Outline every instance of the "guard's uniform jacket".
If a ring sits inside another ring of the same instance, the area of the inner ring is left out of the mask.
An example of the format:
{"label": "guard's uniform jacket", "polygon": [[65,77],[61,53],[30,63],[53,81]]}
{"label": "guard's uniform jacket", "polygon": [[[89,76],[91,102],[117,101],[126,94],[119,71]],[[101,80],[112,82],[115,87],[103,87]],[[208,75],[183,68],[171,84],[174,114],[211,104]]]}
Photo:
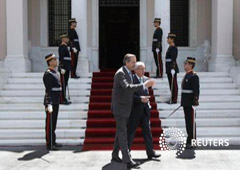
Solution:
{"label": "guard's uniform jacket", "polygon": [[182,92],[181,105],[183,106],[184,114],[185,114],[186,130],[188,135],[187,140],[187,144],[190,145],[191,145],[191,141],[192,139],[196,139],[196,127],[194,131],[194,124],[196,125],[194,118],[194,110],[192,106],[198,105],[199,95],[200,92],[199,87],[199,78],[197,74],[195,72],[191,71],[192,72],[188,72],[183,79],[182,84]]}
{"label": "guard's uniform jacket", "polygon": [[[172,94],[171,99],[172,103],[177,103],[178,91],[177,74],[178,72],[179,74],[179,69],[177,63],[178,48],[175,46],[169,46],[169,47],[166,53],[166,71],[168,79],[170,91],[172,91],[171,94]],[[175,70],[175,74],[173,78],[171,72],[172,68],[173,69]]]}
{"label": "guard's uniform jacket", "polygon": [[[48,149],[51,149],[51,144],[53,144],[53,146],[56,142],[56,136],[55,132],[57,123],[58,112],[59,110],[60,94],[62,89],[61,86],[59,77],[56,71],[49,68],[45,73],[43,77],[43,81],[45,86],[46,91],[45,93],[44,102],[46,114],[45,132],[46,144],[46,145]],[[53,111],[51,114],[48,110],[48,105],[52,105]]]}
{"label": "guard's uniform jacket", "polygon": [[194,72],[192,71],[188,73],[184,76],[182,83],[182,94],[181,105],[183,106],[190,107],[196,104],[197,101],[198,103],[199,97],[199,92],[200,94],[199,85],[199,78],[197,74]]}
{"label": "guard's uniform jacket", "polygon": [[74,49],[74,47],[79,51],[81,51],[79,40],[78,35],[75,29],[69,29],[68,34],[70,42],[70,48],[71,52],[73,47]]}
{"label": "guard's uniform jacket", "polygon": [[56,71],[49,68],[44,74],[43,79],[43,80],[45,87],[46,90],[45,91],[44,104],[45,106],[49,104],[55,105],[60,103],[60,96],[61,90],[62,90],[59,76]]}
{"label": "guard's uniform jacket", "polygon": [[59,63],[60,61],[59,66],[59,68],[65,69],[66,71],[70,71],[71,69],[71,59],[69,51],[67,46],[63,44],[62,43],[59,47],[58,51],[59,53]]}
{"label": "guard's uniform jacket", "polygon": [[152,50],[152,52],[155,52],[158,47],[161,53],[162,51],[162,38],[163,32],[161,28],[159,27],[157,28],[156,29],[153,35]]}
{"label": "guard's uniform jacket", "polygon": [[175,46],[169,46],[169,47],[166,53],[166,73],[170,73],[171,75],[171,70],[174,69],[175,69],[175,72],[178,73],[179,73],[179,69],[177,64],[178,48]]}

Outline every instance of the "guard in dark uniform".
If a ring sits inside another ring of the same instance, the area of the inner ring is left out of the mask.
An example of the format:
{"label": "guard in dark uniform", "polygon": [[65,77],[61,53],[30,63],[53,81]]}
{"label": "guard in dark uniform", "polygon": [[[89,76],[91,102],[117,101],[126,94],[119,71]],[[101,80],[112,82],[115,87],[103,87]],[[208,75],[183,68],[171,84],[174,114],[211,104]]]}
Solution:
{"label": "guard in dark uniform", "polygon": [[172,104],[177,103],[178,91],[177,74],[178,72],[179,74],[179,69],[177,63],[178,49],[176,46],[174,40],[175,42],[176,35],[171,33],[169,33],[167,39],[167,41],[169,45],[169,47],[166,53],[166,73],[168,78],[169,86],[171,93],[171,99],[166,103]]}
{"label": "guard in dark uniform", "polygon": [[[196,124],[193,122],[195,122],[194,117],[195,119],[194,113],[195,115],[194,110],[192,106],[198,106],[199,104],[199,92],[200,94],[199,85],[199,78],[198,76],[193,70],[195,66],[196,59],[191,57],[188,57],[186,61],[184,63],[184,68],[186,72],[186,74],[183,79],[182,84],[182,89],[181,106],[183,106],[185,117],[186,126],[186,130],[188,135],[187,140],[187,148],[192,148],[191,144],[191,140],[194,139],[196,139]],[[194,127],[195,125],[195,128],[192,127]]]}
{"label": "guard in dark uniform", "polygon": [[152,50],[155,62],[157,68],[156,73],[156,78],[162,78],[163,74],[163,70],[162,55],[162,38],[163,32],[161,28],[160,29],[161,19],[159,18],[155,18],[154,23],[154,25],[156,28],[153,35]]}
{"label": "guard in dark uniform", "polygon": [[80,45],[78,35],[75,29],[76,29],[77,23],[76,19],[74,18],[73,18],[69,20],[70,26],[70,28],[68,32],[69,37],[70,41],[70,48],[72,61],[71,64],[72,68],[71,69],[71,78],[80,78],[80,76],[78,76],[77,77],[76,72],[78,61],[78,57],[80,50],[81,52]]}
{"label": "guard in dark uniform", "polygon": [[71,101],[68,100],[66,96],[66,88],[68,85],[69,76],[71,69],[71,59],[67,44],[68,44],[69,40],[68,35],[65,33],[64,33],[60,35],[61,41],[61,45],[60,45],[58,50],[59,54],[59,69],[61,80],[62,87],[62,91],[61,104],[67,104],[65,105],[71,104]]}
{"label": "guard in dark uniform", "polygon": [[45,86],[45,93],[44,102],[46,114],[46,124],[45,128],[46,138],[46,145],[48,150],[56,150],[57,148],[62,146],[61,144],[57,144],[56,141],[56,135],[55,133],[57,122],[59,107],[60,98],[61,90],[62,90],[59,76],[56,71],[57,64],[57,60],[54,54],[50,54],[45,57],[45,59],[48,65],[48,68],[43,77],[43,81]]}

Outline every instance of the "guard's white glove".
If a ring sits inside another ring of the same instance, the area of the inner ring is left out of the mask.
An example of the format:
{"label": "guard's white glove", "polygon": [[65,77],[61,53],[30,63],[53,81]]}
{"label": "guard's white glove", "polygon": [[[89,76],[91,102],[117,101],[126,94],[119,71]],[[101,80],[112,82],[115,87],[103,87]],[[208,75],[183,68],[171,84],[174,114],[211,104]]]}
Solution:
{"label": "guard's white glove", "polygon": [[51,113],[53,112],[53,107],[50,103],[47,108],[48,112]]}
{"label": "guard's white glove", "polygon": [[171,73],[173,77],[175,74],[175,70],[173,69],[171,69]]}
{"label": "guard's white glove", "polygon": [[156,48],[156,52],[159,53],[160,52],[159,48]]}
{"label": "guard's white glove", "polygon": [[77,53],[77,50],[74,46],[73,51],[75,53]]}
{"label": "guard's white glove", "polygon": [[65,74],[66,72],[66,70],[65,69],[61,69],[61,74]]}

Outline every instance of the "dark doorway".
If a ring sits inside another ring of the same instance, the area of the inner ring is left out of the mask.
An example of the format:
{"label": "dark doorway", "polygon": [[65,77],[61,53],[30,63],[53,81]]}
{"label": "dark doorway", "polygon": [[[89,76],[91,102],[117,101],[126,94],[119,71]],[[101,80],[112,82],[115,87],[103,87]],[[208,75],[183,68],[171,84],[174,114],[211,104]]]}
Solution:
{"label": "dark doorway", "polygon": [[122,2],[121,4],[117,3],[113,3],[109,4],[104,0],[100,0],[99,15],[99,57],[100,55],[99,63],[100,69],[116,69],[121,67],[123,58],[126,53],[131,53],[136,54],[137,58],[139,58],[139,0],[131,0],[135,3],[129,3],[129,1],[124,1],[128,3],[124,5],[123,1],[116,0],[114,1],[118,2]]}

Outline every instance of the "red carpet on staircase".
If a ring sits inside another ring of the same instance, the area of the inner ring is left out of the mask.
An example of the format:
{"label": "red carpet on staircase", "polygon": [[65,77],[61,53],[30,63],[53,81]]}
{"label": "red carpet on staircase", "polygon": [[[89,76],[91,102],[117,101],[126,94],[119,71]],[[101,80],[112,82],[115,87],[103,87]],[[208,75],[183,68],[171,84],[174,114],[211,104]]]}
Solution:
{"label": "red carpet on staircase", "polygon": [[[113,148],[114,139],[116,130],[115,125],[115,121],[112,114],[110,109],[111,107],[111,98],[113,83],[113,79],[115,72],[113,71],[102,71],[93,73],[91,90],[89,106],[88,114],[87,125],[83,150],[112,150]],[[151,97],[151,104],[152,108],[151,113],[151,125],[154,145],[154,149],[160,149],[159,144],[159,138],[162,132],[161,123],[159,117],[159,113],[157,109],[157,103],[156,105],[154,94],[152,89],[149,90]],[[136,150],[144,150],[145,148],[144,141],[142,135],[141,128],[138,128],[135,136],[134,143],[131,149]]]}

